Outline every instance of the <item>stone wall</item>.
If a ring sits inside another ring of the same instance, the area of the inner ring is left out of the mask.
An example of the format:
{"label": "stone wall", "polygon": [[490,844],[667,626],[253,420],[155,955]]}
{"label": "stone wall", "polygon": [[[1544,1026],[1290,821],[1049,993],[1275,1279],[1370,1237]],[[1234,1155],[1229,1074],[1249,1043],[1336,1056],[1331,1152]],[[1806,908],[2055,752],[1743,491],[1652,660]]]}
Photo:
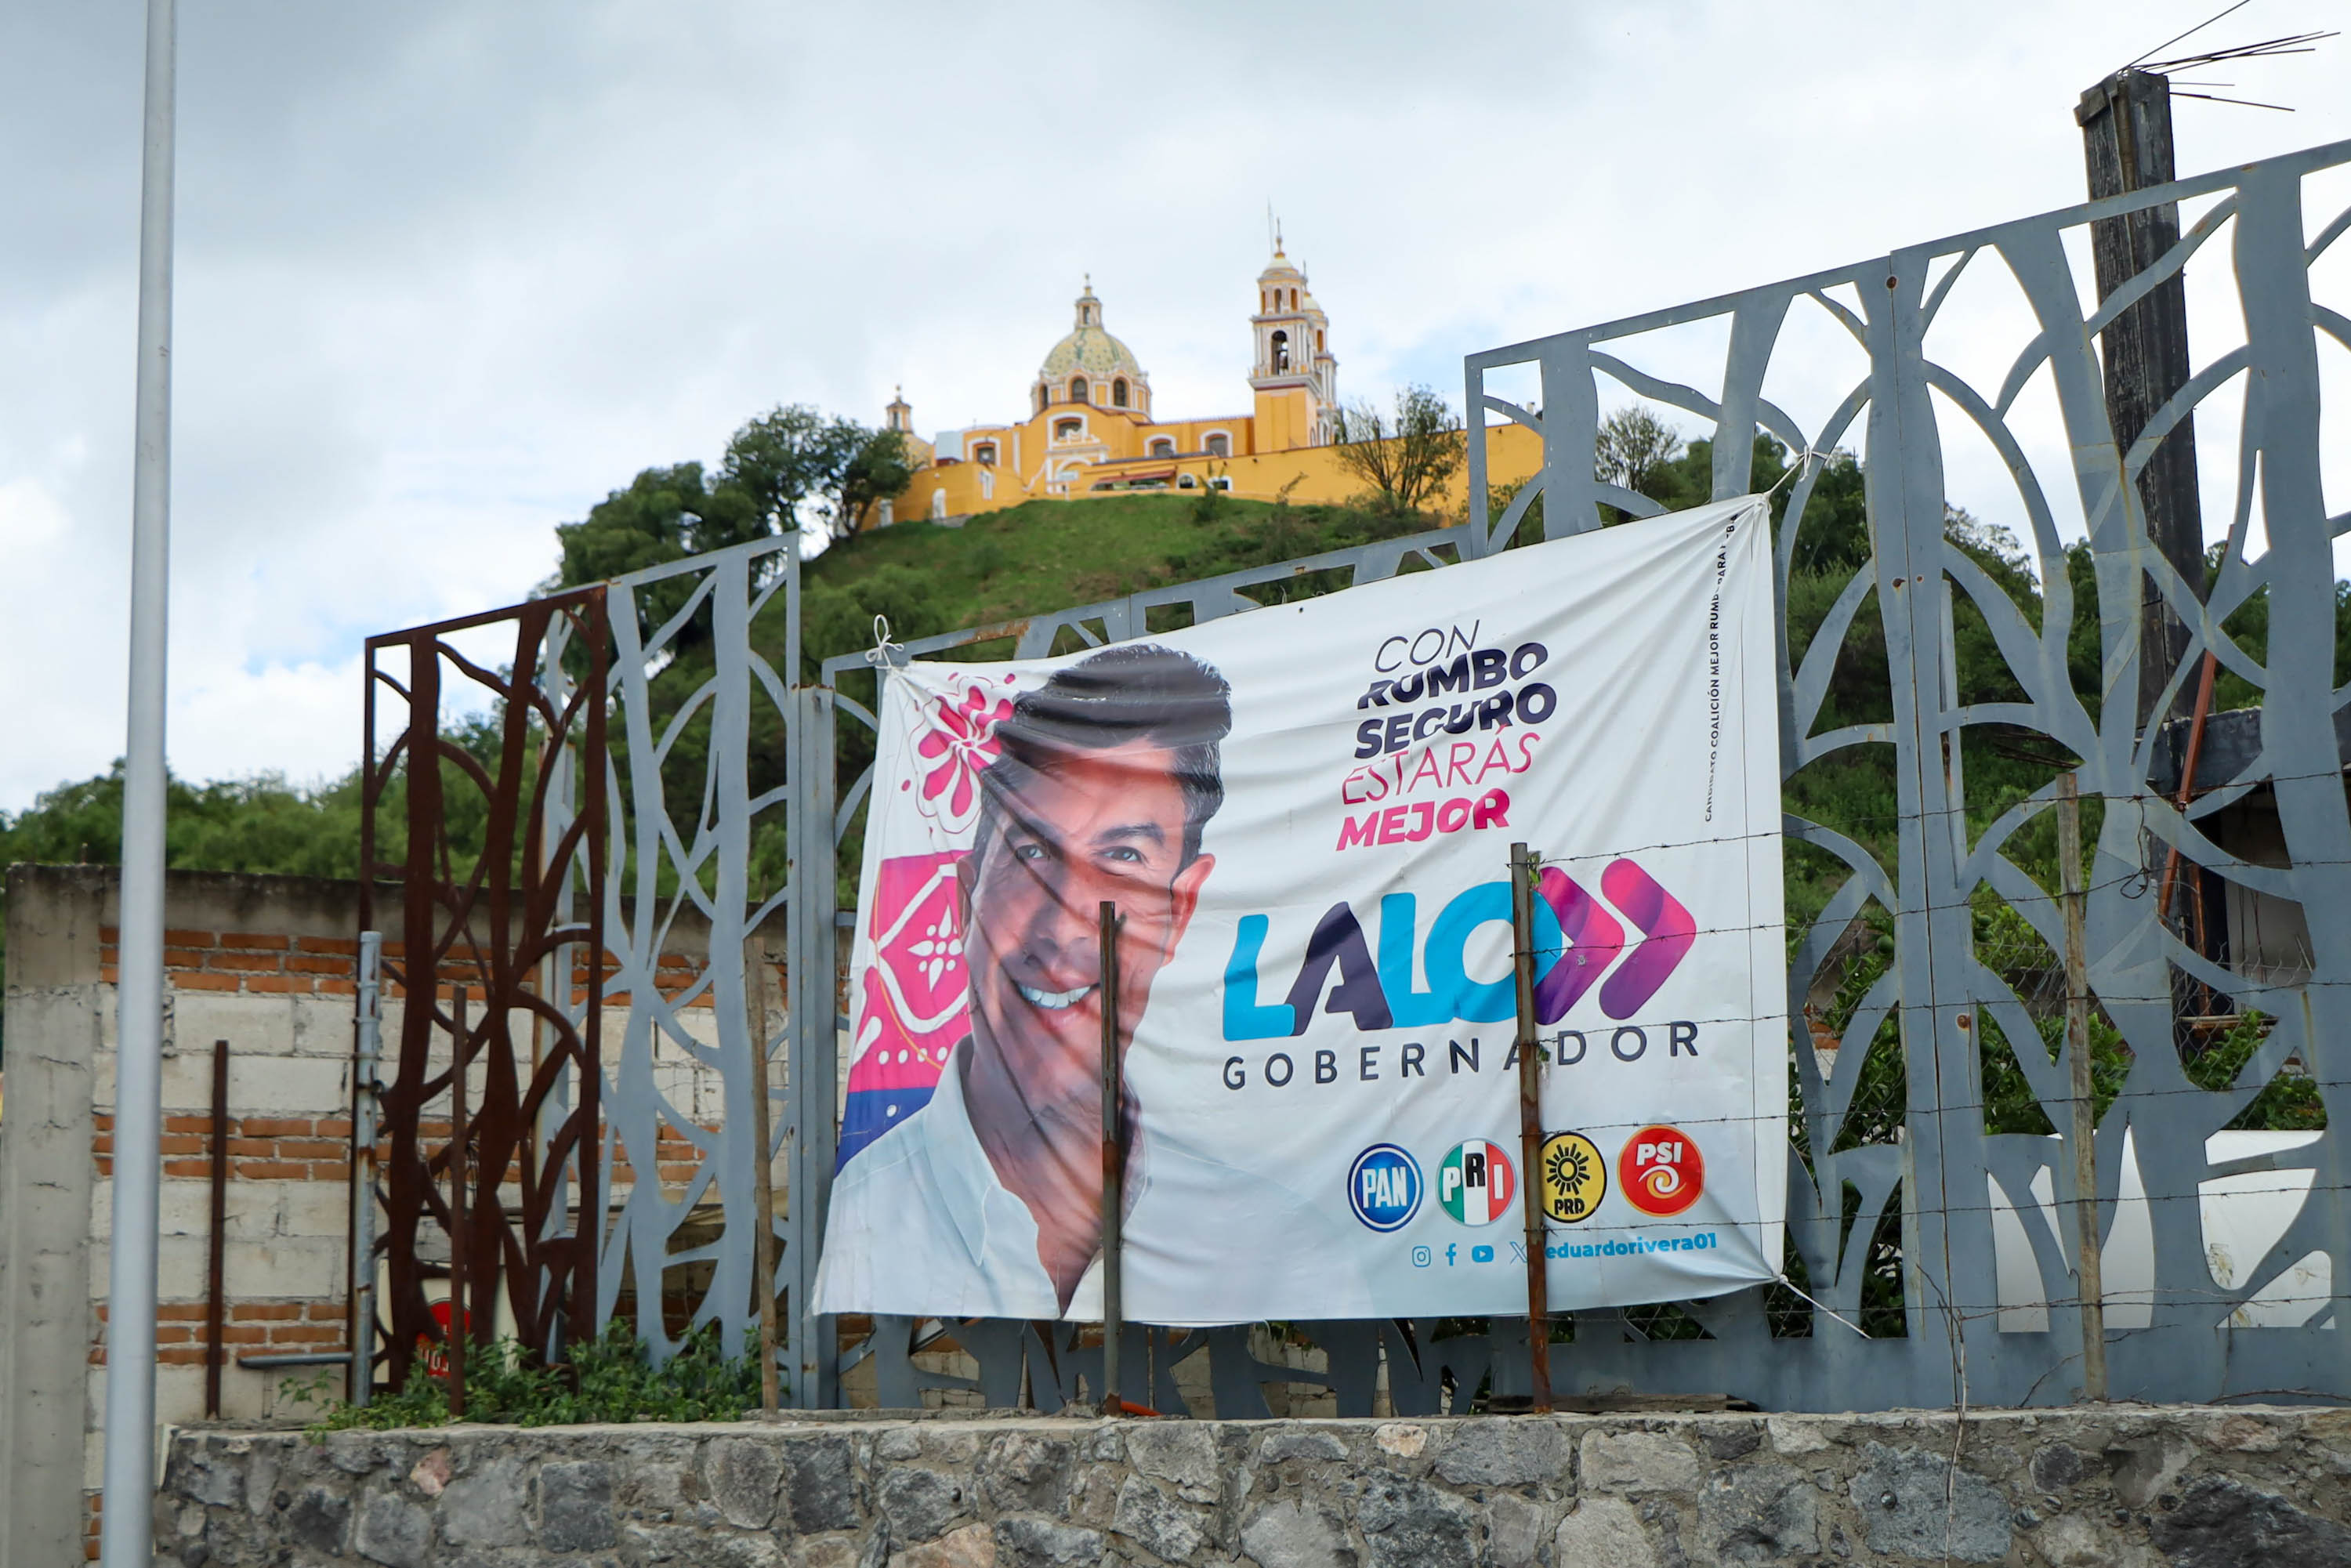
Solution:
{"label": "stone wall", "polygon": [[351,1563],[394,1568],[687,1563],[742,1568],[1063,1568],[1093,1563],[1180,1564],[1186,1568],[1677,1568],[1696,1563],[1879,1561],[2297,1568],[2351,1562],[2351,1413],[2339,1409],[2108,1407],[2056,1411],[1866,1416],[1513,1416],[1404,1421],[1085,1421],[1010,1414],[521,1430],[488,1427],[327,1436],[214,1429],[177,1434],[157,1509],[160,1553],[188,1567]]}

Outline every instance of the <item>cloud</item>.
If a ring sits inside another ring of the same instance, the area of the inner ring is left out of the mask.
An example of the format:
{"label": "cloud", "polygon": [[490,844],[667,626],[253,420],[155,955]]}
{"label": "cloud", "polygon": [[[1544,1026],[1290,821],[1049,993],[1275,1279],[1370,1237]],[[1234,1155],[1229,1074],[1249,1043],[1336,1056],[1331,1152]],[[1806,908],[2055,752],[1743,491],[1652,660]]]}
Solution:
{"label": "cloud", "polygon": [[[182,11],[172,640],[174,764],[189,775],[339,772],[357,747],[357,647],[365,634],[517,600],[553,568],[552,529],[649,465],[714,456],[737,422],[780,401],[810,401],[871,419],[901,382],[925,431],[1017,411],[1087,271],[1170,414],[1245,407],[1246,318],[1270,201],[1332,315],[1343,388],[1375,394],[1407,378],[1458,388],[1463,352],[1802,272],[2080,197],[2074,96],[2111,67],[2202,13],[2168,3],[2116,32],[2111,10],[1995,0],[1964,8],[1674,4],[1103,7],[545,0],[306,7],[224,0]],[[136,8],[32,0],[0,17],[13,89],[0,99],[0,176],[15,219],[0,264],[0,528],[14,544],[0,591],[10,753],[0,760],[0,808],[105,766],[120,749],[141,42]],[[2202,169],[2351,133],[2340,59],[2325,54],[2238,78],[2304,108],[2297,118],[2184,104],[2183,162]]]}

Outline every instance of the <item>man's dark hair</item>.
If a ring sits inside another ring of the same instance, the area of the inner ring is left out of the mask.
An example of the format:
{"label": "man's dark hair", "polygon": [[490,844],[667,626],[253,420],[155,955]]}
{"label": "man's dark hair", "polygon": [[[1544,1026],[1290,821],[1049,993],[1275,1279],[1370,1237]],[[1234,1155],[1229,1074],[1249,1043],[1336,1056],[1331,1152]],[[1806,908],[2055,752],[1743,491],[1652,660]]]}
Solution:
{"label": "man's dark hair", "polygon": [[975,862],[983,858],[999,824],[997,819],[1029,776],[1056,770],[1074,753],[1104,750],[1134,741],[1148,741],[1173,752],[1172,773],[1186,801],[1181,865],[1197,858],[1205,824],[1221,806],[1220,742],[1230,730],[1229,685],[1215,669],[1191,655],[1154,643],[1111,647],[1054,674],[1045,684],[1016,697],[1012,714],[993,731],[1002,748],[997,760],[981,773],[982,804],[972,853]]}

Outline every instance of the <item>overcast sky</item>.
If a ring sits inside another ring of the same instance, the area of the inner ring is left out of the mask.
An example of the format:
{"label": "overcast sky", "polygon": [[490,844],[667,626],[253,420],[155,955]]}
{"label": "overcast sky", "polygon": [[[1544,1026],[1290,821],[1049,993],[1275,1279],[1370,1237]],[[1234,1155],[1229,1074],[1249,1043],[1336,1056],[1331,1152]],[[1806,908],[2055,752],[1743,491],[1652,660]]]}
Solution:
{"label": "overcast sky", "polygon": [[[2082,198],[2078,91],[2218,4],[1755,4],[827,5],[737,0],[406,0],[395,5],[181,0],[171,760],[185,777],[340,773],[358,752],[358,643],[365,634],[517,600],[553,569],[552,529],[649,465],[716,456],[735,424],[778,402],[808,401],[872,421],[901,382],[924,432],[1015,414],[1087,271],[1169,415],[1246,408],[1247,317],[1270,200],[1326,310],[1349,393],[1423,379],[1458,392],[1462,353],[1817,268]],[[0,18],[0,810],[105,767],[121,751],[143,7],[131,0],[14,0]],[[2189,172],[2351,135],[2351,47],[2235,69],[2222,78],[2300,113],[2181,104],[2181,167]],[[2257,0],[2211,36],[2227,42],[2341,22],[2343,4]]]}

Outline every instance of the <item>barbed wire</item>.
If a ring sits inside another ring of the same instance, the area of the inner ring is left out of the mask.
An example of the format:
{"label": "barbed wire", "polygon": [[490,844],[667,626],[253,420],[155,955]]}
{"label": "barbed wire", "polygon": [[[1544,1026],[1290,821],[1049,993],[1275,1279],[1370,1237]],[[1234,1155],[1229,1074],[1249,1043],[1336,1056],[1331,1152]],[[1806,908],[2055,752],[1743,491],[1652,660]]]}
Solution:
{"label": "barbed wire", "polygon": [[[1846,826],[1917,821],[1945,821],[1983,808],[1963,800],[1950,805],[1907,811],[1840,813],[1840,823],[1817,822],[1790,810],[1782,813],[1806,825],[1847,836]],[[1596,851],[1574,859],[1595,859],[1604,854],[1628,855],[1664,850],[1742,843],[1762,839],[1801,837],[1777,824],[1740,832],[1667,841]],[[2084,792],[2075,797],[2080,806],[2144,803],[2158,804],[2177,816],[2182,814],[2174,794],[2150,789],[2122,792]],[[2225,789],[2324,779],[2345,781],[2347,769],[2301,774],[2272,774],[2206,787],[2199,793],[2208,795]],[[2001,808],[2002,812],[2039,801],[2039,809],[2054,810],[2060,802],[2053,796],[2043,798],[2035,791],[2019,796]],[[2293,866],[2262,866],[2264,871],[2290,870],[2295,866],[2351,863],[2351,860],[2321,859],[2294,862]],[[1372,805],[1372,801],[1343,802],[1343,808]]]}

